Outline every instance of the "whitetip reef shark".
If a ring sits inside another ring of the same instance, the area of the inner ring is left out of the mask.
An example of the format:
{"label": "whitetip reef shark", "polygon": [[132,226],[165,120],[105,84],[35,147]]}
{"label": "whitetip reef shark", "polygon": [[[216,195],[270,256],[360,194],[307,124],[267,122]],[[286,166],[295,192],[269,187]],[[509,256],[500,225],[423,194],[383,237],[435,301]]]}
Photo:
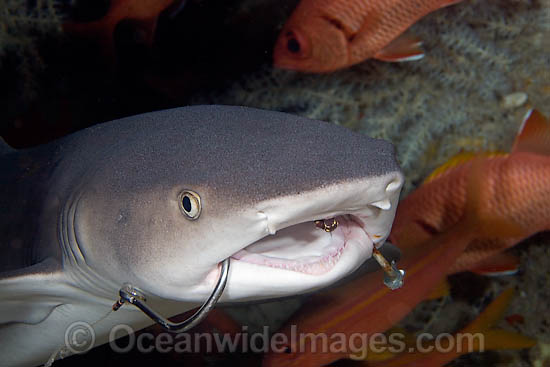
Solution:
{"label": "whitetip reef shark", "polygon": [[96,346],[107,342],[111,327],[124,322],[137,330],[154,322],[132,304],[109,313],[122,285],[130,282],[148,295],[147,301],[167,317],[195,308],[211,294],[219,273],[219,263],[230,257],[231,265],[221,302],[265,299],[307,292],[330,284],[348,275],[373,255],[373,247],[381,247],[390,232],[403,179],[392,144],[335,125],[288,114],[241,107],[219,106],[195,106],[153,112],[99,124],[50,143],[30,149],[13,150],[0,140],[0,160],[2,176],[0,226],[2,233],[0,252],[0,358],[3,366],[33,366],[45,363],[63,344],[67,327],[78,320],[93,325]]}

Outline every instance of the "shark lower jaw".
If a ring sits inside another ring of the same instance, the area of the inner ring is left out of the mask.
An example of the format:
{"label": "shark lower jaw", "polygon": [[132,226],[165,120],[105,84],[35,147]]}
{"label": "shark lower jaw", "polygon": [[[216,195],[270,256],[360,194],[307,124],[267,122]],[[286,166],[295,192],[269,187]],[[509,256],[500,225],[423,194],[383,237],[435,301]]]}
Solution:
{"label": "shark lower jaw", "polygon": [[[365,230],[360,219],[352,215],[342,215],[335,218],[339,225],[333,230],[329,232],[317,227],[314,222],[304,222],[279,230],[276,234],[265,237],[241,250],[232,256],[233,260],[312,275],[322,275],[331,271],[336,265],[349,246],[361,246],[372,252],[373,242]],[[333,219],[325,220],[329,225],[333,223]]]}

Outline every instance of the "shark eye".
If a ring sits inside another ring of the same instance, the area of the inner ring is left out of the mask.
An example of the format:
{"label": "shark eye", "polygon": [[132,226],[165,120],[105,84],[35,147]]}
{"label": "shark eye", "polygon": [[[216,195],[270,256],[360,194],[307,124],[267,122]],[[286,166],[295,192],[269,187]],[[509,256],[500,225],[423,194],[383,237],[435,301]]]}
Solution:
{"label": "shark eye", "polygon": [[195,220],[200,216],[201,210],[201,201],[200,197],[196,192],[189,190],[183,190],[179,196],[180,208],[183,213],[186,217],[186,218],[191,220]]}

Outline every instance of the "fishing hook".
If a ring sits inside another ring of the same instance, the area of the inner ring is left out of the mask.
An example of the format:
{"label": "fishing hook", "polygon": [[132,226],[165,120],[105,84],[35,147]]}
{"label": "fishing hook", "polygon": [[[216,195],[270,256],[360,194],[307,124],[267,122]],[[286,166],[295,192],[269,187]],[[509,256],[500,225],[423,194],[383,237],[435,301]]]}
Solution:
{"label": "fishing hook", "polygon": [[331,218],[333,222],[329,225],[328,226],[325,222],[325,220],[316,220],[314,223],[316,227],[322,229],[326,232],[331,232],[335,230],[338,226],[338,222],[335,218]]}
{"label": "fishing hook", "polygon": [[201,322],[208,314],[215,305],[222,294],[226,285],[230,266],[230,259],[228,258],[221,262],[220,275],[212,293],[197,311],[191,316],[185,320],[179,323],[172,322],[159,314],[146,305],[146,299],[143,291],[127,283],[124,284],[119,291],[120,298],[113,306],[113,311],[117,311],[126,301],[136,306],[150,318],[167,330],[173,332],[184,332],[192,328]]}
{"label": "fishing hook", "polygon": [[384,284],[393,291],[402,287],[404,282],[403,277],[404,279],[405,271],[402,269],[398,269],[394,259],[390,264],[388,261],[376,247],[373,248],[372,255],[382,268],[384,271]]}

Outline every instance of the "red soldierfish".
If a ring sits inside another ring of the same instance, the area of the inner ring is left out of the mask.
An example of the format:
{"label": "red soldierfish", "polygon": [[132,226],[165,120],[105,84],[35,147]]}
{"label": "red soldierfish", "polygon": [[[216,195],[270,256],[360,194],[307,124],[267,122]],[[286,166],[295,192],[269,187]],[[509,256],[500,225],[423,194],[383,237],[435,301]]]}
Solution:
{"label": "red soldierfish", "polygon": [[89,37],[95,39],[101,44],[103,53],[109,58],[111,62],[114,61],[115,52],[114,35],[115,29],[121,21],[126,20],[139,23],[140,35],[142,36],[144,44],[151,46],[153,42],[158,18],[161,13],[171,6],[178,3],[183,4],[186,0],[111,0],[107,13],[100,19],[95,21],[79,23],[75,22],[66,22],[63,26],[65,32]]}
{"label": "red soldierfish", "polygon": [[[464,215],[453,228],[434,237],[414,251],[408,251],[399,263],[399,267],[405,270],[405,285],[401,288],[393,291],[384,286],[381,273],[371,273],[360,277],[340,287],[313,296],[299,312],[290,319],[281,331],[289,342],[285,345],[278,344],[264,359],[263,366],[318,366],[330,363],[357,351],[352,349],[352,342],[358,348],[362,341],[352,337],[355,333],[371,336],[375,333],[384,332],[410,312],[418,303],[428,297],[430,291],[442,281],[450,267],[475,236],[494,236],[500,233],[516,236],[524,235],[524,230],[514,217],[502,217],[480,204],[492,199],[495,194],[493,187],[483,184],[487,181],[488,161],[475,158],[471,174],[466,185],[467,203]],[[279,333],[277,340],[284,340]],[[344,340],[340,340],[343,334]]]}
{"label": "red soldierfish", "polygon": [[425,15],[438,9],[462,1],[460,0],[302,0],[294,11],[281,32],[274,48],[274,63],[276,67],[307,72],[328,72],[347,67],[371,58],[387,61],[402,61],[420,59],[423,55],[419,40],[404,36],[399,37],[403,32]]}
{"label": "red soldierfish", "polygon": [[492,194],[481,202],[489,211],[496,213],[501,217],[519,222],[526,231],[523,236],[508,236],[504,233],[488,238],[475,238],[458,258],[454,265],[449,269],[449,273],[474,269],[482,273],[495,273],[513,271],[517,264],[509,254],[498,253],[516,244],[527,237],[550,228],[550,123],[537,111],[531,111],[525,118],[510,154],[496,153],[473,154],[469,153],[460,154],[435,171],[423,185],[399,203],[389,240],[404,251],[414,248],[439,234],[450,230],[465,213],[466,207],[466,187],[475,159],[483,162],[486,180],[478,183]]}

